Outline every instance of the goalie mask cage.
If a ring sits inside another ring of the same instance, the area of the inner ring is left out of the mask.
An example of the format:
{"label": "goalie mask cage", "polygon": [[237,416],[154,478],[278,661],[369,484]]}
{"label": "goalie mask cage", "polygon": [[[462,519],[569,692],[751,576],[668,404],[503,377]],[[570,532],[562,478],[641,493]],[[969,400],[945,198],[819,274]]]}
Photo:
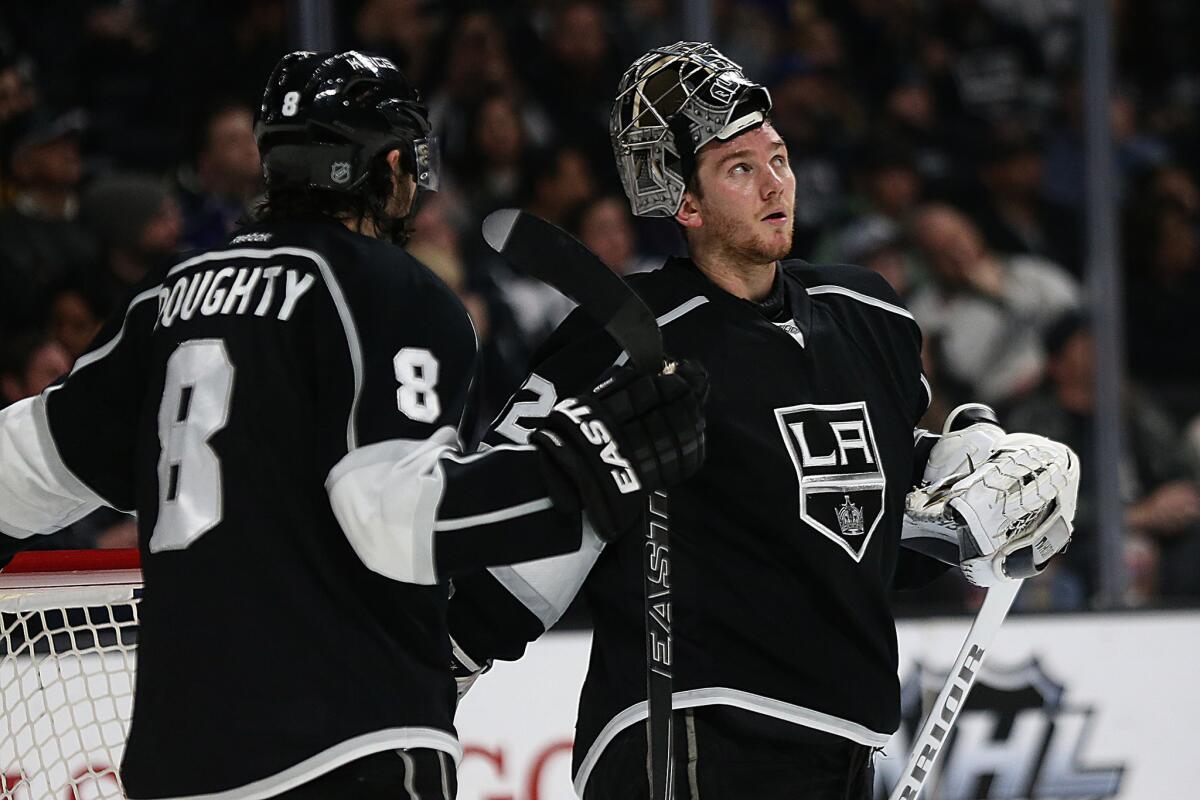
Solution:
{"label": "goalie mask cage", "polygon": [[20,553],[0,575],[0,800],[87,800],[124,797],[118,770],[132,708],[141,577],[137,550],[98,550]]}

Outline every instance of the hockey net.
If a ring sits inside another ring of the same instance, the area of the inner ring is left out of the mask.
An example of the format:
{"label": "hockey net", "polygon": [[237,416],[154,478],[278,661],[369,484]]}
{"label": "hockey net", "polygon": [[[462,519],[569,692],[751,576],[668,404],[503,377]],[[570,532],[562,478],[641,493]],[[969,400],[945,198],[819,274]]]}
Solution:
{"label": "hockey net", "polygon": [[118,770],[132,708],[141,577],[136,550],[58,551],[19,554],[0,576],[0,800],[87,800],[124,797]]}

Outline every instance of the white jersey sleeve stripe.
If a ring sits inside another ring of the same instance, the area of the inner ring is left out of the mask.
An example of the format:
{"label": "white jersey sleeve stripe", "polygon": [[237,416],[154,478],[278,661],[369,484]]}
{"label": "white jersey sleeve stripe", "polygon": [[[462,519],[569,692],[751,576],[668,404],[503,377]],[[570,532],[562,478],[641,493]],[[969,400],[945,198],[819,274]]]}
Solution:
{"label": "white jersey sleeve stripe", "polygon": [[489,567],[489,573],[548,629],[562,616],[578,592],[605,545],[590,523],[585,512],[583,516],[582,544],[576,552],[510,566]]}
{"label": "white jersey sleeve stripe", "polygon": [[542,498],[486,513],[464,517],[440,520],[435,526],[436,531],[452,531],[491,524],[533,514],[553,507],[553,502],[548,498]]}
{"label": "white jersey sleeve stripe", "polygon": [[446,483],[440,460],[440,455],[458,446],[457,434],[451,426],[444,426],[426,440],[389,440],[352,450],[330,471],[325,484],[335,516],[359,557],[369,569],[392,579],[415,584],[432,585],[438,582],[433,545],[437,510]]}
{"label": "white jersey sleeve stripe", "polygon": [[44,396],[24,399],[0,411],[0,463],[5,467],[0,472],[0,531],[18,539],[53,532],[82,518],[105,503],[99,496],[74,476],[62,461],[51,436],[45,414]]}

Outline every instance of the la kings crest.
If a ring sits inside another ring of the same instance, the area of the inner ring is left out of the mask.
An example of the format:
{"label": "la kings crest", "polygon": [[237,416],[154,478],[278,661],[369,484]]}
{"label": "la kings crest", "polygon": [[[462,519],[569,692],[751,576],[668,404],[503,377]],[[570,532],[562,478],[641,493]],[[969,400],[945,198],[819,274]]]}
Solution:
{"label": "la kings crest", "polygon": [[883,514],[886,481],[866,403],[860,401],[843,404],[804,404],[774,409],[780,431],[797,472],[799,487],[799,507],[802,520],[846,551],[856,561],[860,561]]}

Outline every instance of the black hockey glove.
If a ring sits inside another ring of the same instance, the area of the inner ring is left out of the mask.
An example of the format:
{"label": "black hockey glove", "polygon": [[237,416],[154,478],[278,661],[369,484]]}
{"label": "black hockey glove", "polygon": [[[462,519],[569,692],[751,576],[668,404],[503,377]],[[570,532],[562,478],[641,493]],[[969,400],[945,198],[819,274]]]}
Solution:
{"label": "black hockey glove", "polygon": [[647,492],[678,484],[698,470],[704,459],[704,418],[701,410],[709,389],[705,370],[696,362],[682,361],[668,374],[647,375],[623,367],[590,392],[559,402],[530,439],[540,450],[551,498],[557,507],[564,510],[586,509],[597,533],[610,542],[636,526],[645,507]]}

